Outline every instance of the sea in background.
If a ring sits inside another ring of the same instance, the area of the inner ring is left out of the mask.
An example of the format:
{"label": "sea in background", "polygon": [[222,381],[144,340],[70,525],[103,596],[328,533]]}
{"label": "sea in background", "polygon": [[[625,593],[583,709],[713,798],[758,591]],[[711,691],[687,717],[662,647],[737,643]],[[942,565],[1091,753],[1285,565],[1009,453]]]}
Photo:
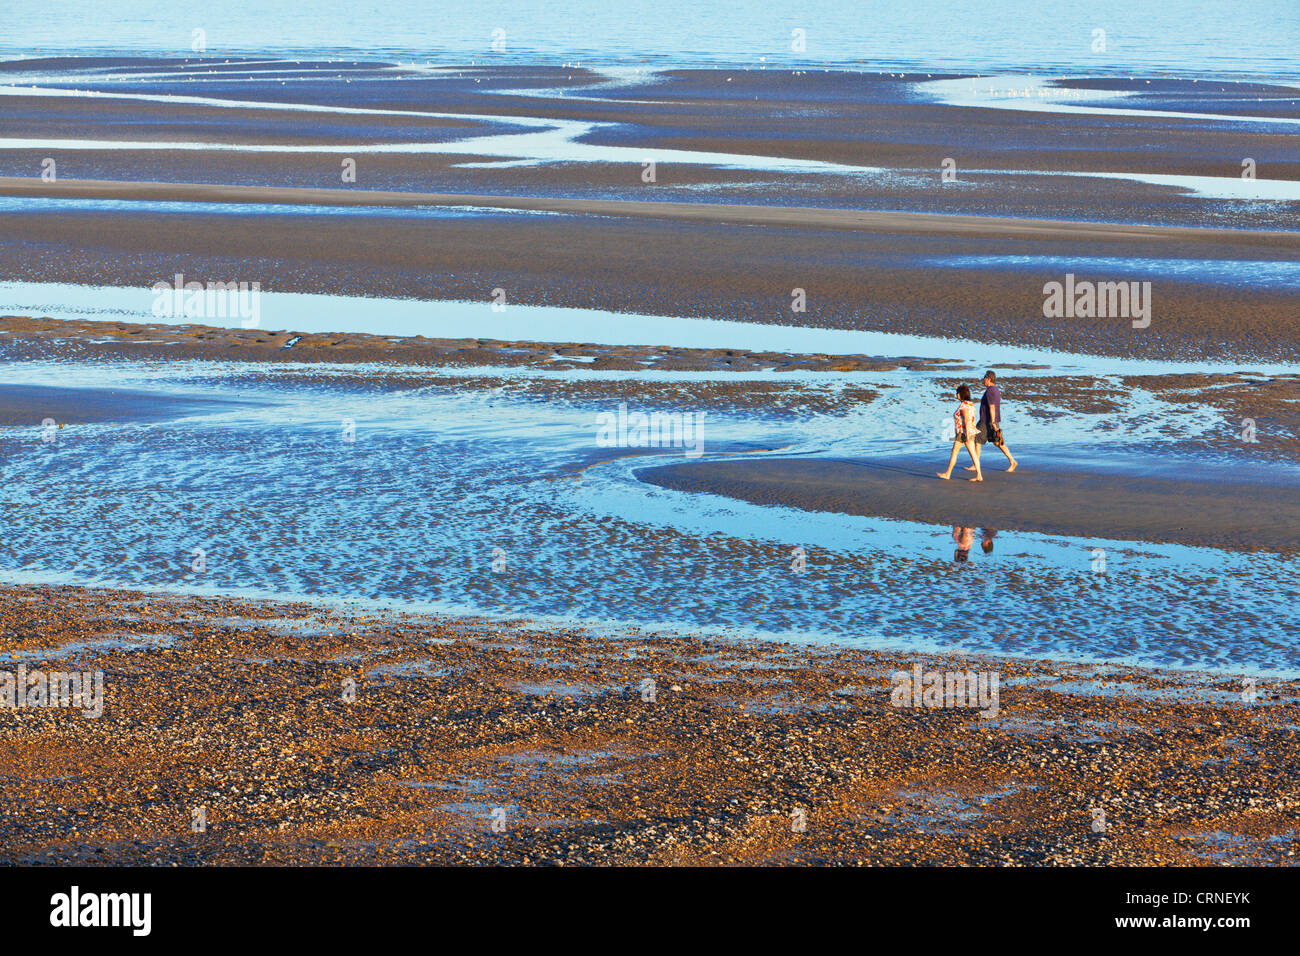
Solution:
{"label": "sea in background", "polygon": [[[643,4],[602,0],[567,0],[562,4],[528,0],[357,3],[352,0],[264,0],[260,3],[216,6],[197,0],[122,0],[116,3],[3,4],[0,8],[0,57],[134,54],[189,55],[195,30],[202,30],[206,55],[339,56],[461,62],[484,57],[499,62],[666,66],[736,65],[969,72],[1046,71],[1057,74],[1206,76],[1300,80],[1300,4],[1293,0],[1232,4],[1206,0],[1099,0],[1085,4],[1044,3],[1039,0],[921,0],[903,4],[873,0],[796,0],[778,5],[754,0],[664,0]],[[1105,52],[1095,50],[1096,30],[1105,31]]]}

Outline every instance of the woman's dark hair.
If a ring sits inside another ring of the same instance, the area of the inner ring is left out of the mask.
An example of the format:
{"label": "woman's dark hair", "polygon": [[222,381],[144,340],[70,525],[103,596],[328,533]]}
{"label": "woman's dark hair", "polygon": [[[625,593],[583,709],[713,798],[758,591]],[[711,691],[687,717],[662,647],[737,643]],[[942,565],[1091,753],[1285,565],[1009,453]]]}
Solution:
{"label": "woman's dark hair", "polygon": [[971,393],[969,387],[964,384],[957,386],[956,393],[959,398],[964,401],[969,401],[971,398]]}

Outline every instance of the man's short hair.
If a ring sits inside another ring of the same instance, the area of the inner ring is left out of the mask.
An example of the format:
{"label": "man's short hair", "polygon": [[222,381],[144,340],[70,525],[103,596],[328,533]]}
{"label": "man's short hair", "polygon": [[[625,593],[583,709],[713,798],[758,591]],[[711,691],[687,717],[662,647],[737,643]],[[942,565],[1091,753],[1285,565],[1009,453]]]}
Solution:
{"label": "man's short hair", "polygon": [[987,554],[992,552],[994,547],[994,543],[992,539],[985,539],[981,545],[983,552]]}
{"label": "man's short hair", "polygon": [[984,373],[984,379],[992,382],[996,382],[996,375],[994,371],[989,370]]}

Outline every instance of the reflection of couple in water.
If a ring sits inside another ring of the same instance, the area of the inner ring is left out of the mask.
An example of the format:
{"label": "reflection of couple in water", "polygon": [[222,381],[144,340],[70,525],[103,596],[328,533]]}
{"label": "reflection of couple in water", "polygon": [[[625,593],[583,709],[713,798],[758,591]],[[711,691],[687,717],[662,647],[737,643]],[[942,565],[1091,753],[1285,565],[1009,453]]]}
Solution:
{"label": "reflection of couple in water", "polygon": [[985,391],[980,402],[978,419],[976,418],[969,389],[964,383],[955,390],[960,404],[954,415],[955,437],[946,471],[938,473],[938,477],[949,480],[961,447],[965,446],[973,462],[966,470],[973,470],[976,475],[969,480],[983,482],[980,457],[984,443],[992,442],[1009,460],[1008,472],[1014,472],[1018,464],[1005,444],[1000,415],[1001,397],[994,372],[990,370],[985,373],[983,381]]}
{"label": "reflection of couple in water", "polygon": [[[959,563],[967,561],[974,539],[974,529],[969,527],[955,526],[953,530],[953,537],[957,547],[954,557],[954,562]],[[981,549],[986,555],[993,551],[996,529],[984,528],[981,533]]]}

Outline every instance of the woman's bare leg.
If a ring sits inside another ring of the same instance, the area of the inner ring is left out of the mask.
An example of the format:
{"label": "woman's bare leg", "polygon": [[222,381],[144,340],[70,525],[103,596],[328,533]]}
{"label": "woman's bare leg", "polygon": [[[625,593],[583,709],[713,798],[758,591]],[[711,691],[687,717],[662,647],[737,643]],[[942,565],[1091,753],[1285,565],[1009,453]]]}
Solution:
{"label": "woman's bare leg", "polygon": [[[979,455],[977,451],[977,443],[972,439],[968,439],[966,443],[966,448],[972,460],[976,472],[975,477],[968,480],[979,482],[983,481]],[[956,450],[954,450],[954,462],[956,455]]]}
{"label": "woman's bare leg", "polygon": [[937,476],[945,480],[949,480],[957,459],[961,443],[954,441],[948,465],[946,471],[937,473]]}

